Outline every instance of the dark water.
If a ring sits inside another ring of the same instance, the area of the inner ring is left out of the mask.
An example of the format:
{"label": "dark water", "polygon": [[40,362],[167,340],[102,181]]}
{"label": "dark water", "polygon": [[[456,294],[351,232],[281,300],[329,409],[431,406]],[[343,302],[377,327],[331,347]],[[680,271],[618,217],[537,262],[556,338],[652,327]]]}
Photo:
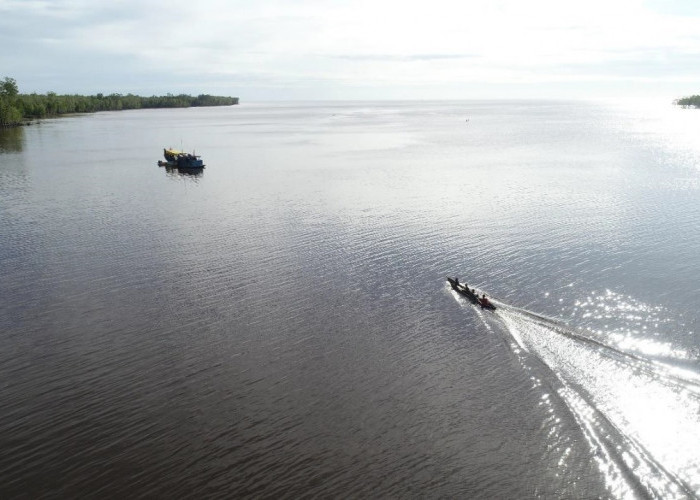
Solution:
{"label": "dark water", "polygon": [[[663,107],[621,107],[563,102],[445,102],[441,103],[312,103],[243,105],[229,108],[119,112],[64,118],[0,133],[0,381],[0,497],[234,497],[691,498],[700,496],[700,344],[697,306],[700,302],[700,112]],[[181,146],[202,155],[208,167],[199,175],[156,167],[164,146]],[[477,310],[446,287],[448,273],[490,292],[500,308],[494,313]]]}

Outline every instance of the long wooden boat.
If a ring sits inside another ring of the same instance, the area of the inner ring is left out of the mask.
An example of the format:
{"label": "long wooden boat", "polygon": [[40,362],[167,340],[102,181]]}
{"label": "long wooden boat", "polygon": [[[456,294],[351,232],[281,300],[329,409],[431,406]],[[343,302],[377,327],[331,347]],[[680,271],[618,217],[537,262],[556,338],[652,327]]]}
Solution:
{"label": "long wooden boat", "polygon": [[496,310],[496,306],[485,298],[479,298],[475,290],[473,291],[463,284],[456,279],[451,278],[447,276],[447,280],[451,286],[453,290],[459,293],[463,296],[467,298],[471,303],[475,305],[479,305],[483,309]]}

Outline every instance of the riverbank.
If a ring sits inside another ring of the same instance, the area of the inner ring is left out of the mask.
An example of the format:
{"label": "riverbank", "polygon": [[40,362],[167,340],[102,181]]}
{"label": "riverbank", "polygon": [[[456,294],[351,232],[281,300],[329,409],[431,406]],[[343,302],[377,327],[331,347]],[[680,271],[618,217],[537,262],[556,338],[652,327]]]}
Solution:
{"label": "riverbank", "polygon": [[28,125],[35,119],[58,117],[63,115],[81,113],[90,113],[100,111],[115,111],[133,109],[181,108],[194,107],[203,107],[236,105],[240,102],[238,97],[216,96],[201,94],[195,97],[186,94],[144,97],[131,94],[124,95],[117,93],[106,95],[99,93],[95,95],[59,95],[53,92],[45,94],[19,94],[16,82],[6,76],[0,88],[0,127]]}

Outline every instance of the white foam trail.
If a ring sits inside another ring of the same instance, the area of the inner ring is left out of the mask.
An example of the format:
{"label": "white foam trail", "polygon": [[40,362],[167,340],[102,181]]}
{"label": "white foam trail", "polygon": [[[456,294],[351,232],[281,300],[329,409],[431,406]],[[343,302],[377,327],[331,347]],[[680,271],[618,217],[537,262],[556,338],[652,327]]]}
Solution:
{"label": "white foam trail", "polygon": [[[603,476],[612,496],[618,498],[652,497],[657,498],[700,498],[700,375],[692,370],[682,370],[624,350],[614,343],[609,345],[555,319],[510,306],[498,300],[493,300],[499,309],[488,316],[502,322],[513,342],[512,346],[527,369],[544,364],[548,381],[570,412],[590,447],[592,456]],[[478,307],[474,309],[491,331],[493,324]],[[466,306],[472,306],[454,291],[453,296]]]}
{"label": "white foam trail", "polygon": [[497,315],[518,344],[548,367],[553,377],[562,384],[558,393],[571,412],[585,436],[611,491],[616,497],[635,496],[641,492],[662,498],[697,498],[700,487],[700,400],[696,373],[685,377],[665,366],[625,352],[578,332],[555,320],[501,304]]}

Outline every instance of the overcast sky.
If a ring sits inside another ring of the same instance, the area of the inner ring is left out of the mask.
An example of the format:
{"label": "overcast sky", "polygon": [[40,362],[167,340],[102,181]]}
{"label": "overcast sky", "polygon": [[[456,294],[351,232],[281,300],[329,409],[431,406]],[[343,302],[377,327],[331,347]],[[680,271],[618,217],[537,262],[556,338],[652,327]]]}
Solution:
{"label": "overcast sky", "polygon": [[423,0],[186,0],[0,0],[0,75],[16,78],[21,92],[166,94],[183,92],[240,96],[243,101],[306,99],[405,99],[542,98],[599,98],[641,96],[668,98],[700,93],[700,0]]}

